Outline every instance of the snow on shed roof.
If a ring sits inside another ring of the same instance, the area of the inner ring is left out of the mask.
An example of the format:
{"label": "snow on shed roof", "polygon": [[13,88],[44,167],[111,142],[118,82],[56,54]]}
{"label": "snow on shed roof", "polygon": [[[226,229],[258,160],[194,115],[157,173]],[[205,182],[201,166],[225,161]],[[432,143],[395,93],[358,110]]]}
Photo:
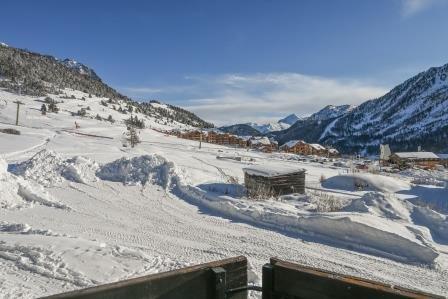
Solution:
{"label": "snow on shed roof", "polygon": [[435,154],[431,152],[398,152],[394,154],[396,155],[400,158],[407,159],[439,159],[439,157]]}
{"label": "snow on shed roof", "polygon": [[268,167],[266,166],[261,165],[258,165],[254,166],[243,168],[243,171],[248,174],[251,175],[261,176],[266,177],[273,177],[277,176],[290,174],[300,172],[305,172],[305,169],[304,169],[289,165],[272,165]]}

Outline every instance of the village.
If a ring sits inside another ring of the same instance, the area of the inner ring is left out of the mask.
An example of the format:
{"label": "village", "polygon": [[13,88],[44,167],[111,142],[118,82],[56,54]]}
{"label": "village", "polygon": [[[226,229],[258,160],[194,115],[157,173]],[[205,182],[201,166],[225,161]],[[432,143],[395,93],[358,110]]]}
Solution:
{"label": "village", "polygon": [[303,140],[291,140],[279,146],[278,142],[271,137],[262,136],[239,136],[227,133],[221,132],[217,129],[212,129],[208,130],[173,130],[159,131],[162,133],[184,139],[207,143],[227,146],[235,148],[240,148],[268,153],[287,153],[301,156],[314,157],[314,162],[323,162],[327,161],[334,162],[337,166],[342,164],[334,159],[341,158],[347,160],[353,160],[357,170],[366,170],[372,167],[372,163],[377,162],[378,167],[382,167],[382,171],[389,171],[400,170],[408,168],[419,168],[428,170],[433,169],[441,169],[448,168],[448,154],[424,151],[418,146],[416,152],[391,152],[389,145],[379,145],[380,155],[377,157],[362,157],[359,155],[343,155],[337,149],[316,143],[308,143]]}

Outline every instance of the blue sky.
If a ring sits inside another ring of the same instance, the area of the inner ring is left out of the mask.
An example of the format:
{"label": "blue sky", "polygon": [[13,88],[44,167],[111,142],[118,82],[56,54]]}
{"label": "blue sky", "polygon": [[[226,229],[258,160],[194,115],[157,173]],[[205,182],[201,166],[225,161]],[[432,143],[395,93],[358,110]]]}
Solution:
{"label": "blue sky", "polygon": [[85,1],[17,1],[3,0],[1,6],[0,41],[13,46],[50,54],[62,58],[70,57],[92,67],[111,86],[136,99],[158,99],[185,107],[218,124],[252,121],[269,121],[291,113],[307,115],[329,104],[355,104],[381,95],[395,85],[413,75],[430,67],[448,63],[448,40],[445,35],[448,24],[448,0],[310,0],[258,1],[252,0],[190,1]]}

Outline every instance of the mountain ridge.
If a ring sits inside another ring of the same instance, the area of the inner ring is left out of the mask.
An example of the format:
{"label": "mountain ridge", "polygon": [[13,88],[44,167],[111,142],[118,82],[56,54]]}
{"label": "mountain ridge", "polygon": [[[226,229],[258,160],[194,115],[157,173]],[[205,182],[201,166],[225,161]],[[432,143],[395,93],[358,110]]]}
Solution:
{"label": "mountain ridge", "polygon": [[93,69],[72,59],[67,59],[61,60],[50,55],[46,55],[34,52],[24,49],[20,49],[5,45],[0,45],[0,87],[13,92],[20,92],[27,95],[36,96],[45,96],[49,94],[61,94],[65,88],[76,90],[101,97],[108,98],[112,101],[123,101],[134,107],[139,109],[145,114],[159,117],[164,117],[181,122],[188,125],[207,128],[214,127],[212,123],[203,120],[193,113],[179,107],[168,104],[160,105],[151,105],[148,103],[136,101],[120,93],[102,81]]}

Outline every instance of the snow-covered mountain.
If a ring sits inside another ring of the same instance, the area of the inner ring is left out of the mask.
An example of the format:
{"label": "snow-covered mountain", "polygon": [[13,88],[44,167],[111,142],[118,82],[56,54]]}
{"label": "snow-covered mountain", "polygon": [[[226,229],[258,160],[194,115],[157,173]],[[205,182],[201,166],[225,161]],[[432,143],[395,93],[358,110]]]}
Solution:
{"label": "snow-covered mountain", "polygon": [[370,100],[354,108],[350,107],[341,115],[326,119],[312,118],[298,122],[286,130],[277,134],[278,140],[283,143],[293,139],[304,139],[309,142],[318,142],[332,145],[344,152],[350,153],[359,152],[377,152],[379,143],[389,143],[394,150],[415,150],[419,144],[425,149],[440,152],[448,152],[448,64],[440,67],[433,67],[405,81],[380,98]]}
{"label": "snow-covered mountain", "polygon": [[300,119],[296,114],[292,114],[288,115],[288,116],[284,118],[279,120],[278,123],[289,124],[290,126],[292,125]]}
{"label": "snow-covered mountain", "polygon": [[[162,104],[158,102],[137,102],[121,94],[103,82],[98,76],[93,69],[83,64],[71,59],[60,60],[50,55],[45,55],[7,46],[0,46],[0,87],[10,92],[17,92],[18,86],[20,84],[22,94],[34,96],[60,95],[66,98],[68,89],[88,95],[83,98],[101,98],[110,106],[118,107],[117,102],[125,108],[123,113],[134,110],[140,112],[165,124],[180,123],[188,126],[209,128],[214,125],[203,120],[194,114],[182,108],[167,104]],[[180,127],[176,125],[174,128]]]}
{"label": "snow-covered mountain", "polygon": [[263,134],[269,133],[275,131],[279,131],[284,130],[288,128],[296,122],[299,118],[296,114],[292,114],[276,122],[273,122],[265,124],[252,123],[248,123],[246,124],[250,126],[258,131]]}
{"label": "snow-covered mountain", "polygon": [[334,118],[339,117],[349,112],[355,108],[357,106],[351,105],[341,105],[339,106],[329,105],[315,113],[310,116],[309,118],[315,120],[325,120]]}
{"label": "snow-covered mountain", "polygon": [[100,77],[94,72],[94,70],[81,63],[76,61],[77,60],[70,59],[66,58],[68,59],[61,60],[60,63],[82,75],[85,75],[90,77],[93,79],[101,81]]}

